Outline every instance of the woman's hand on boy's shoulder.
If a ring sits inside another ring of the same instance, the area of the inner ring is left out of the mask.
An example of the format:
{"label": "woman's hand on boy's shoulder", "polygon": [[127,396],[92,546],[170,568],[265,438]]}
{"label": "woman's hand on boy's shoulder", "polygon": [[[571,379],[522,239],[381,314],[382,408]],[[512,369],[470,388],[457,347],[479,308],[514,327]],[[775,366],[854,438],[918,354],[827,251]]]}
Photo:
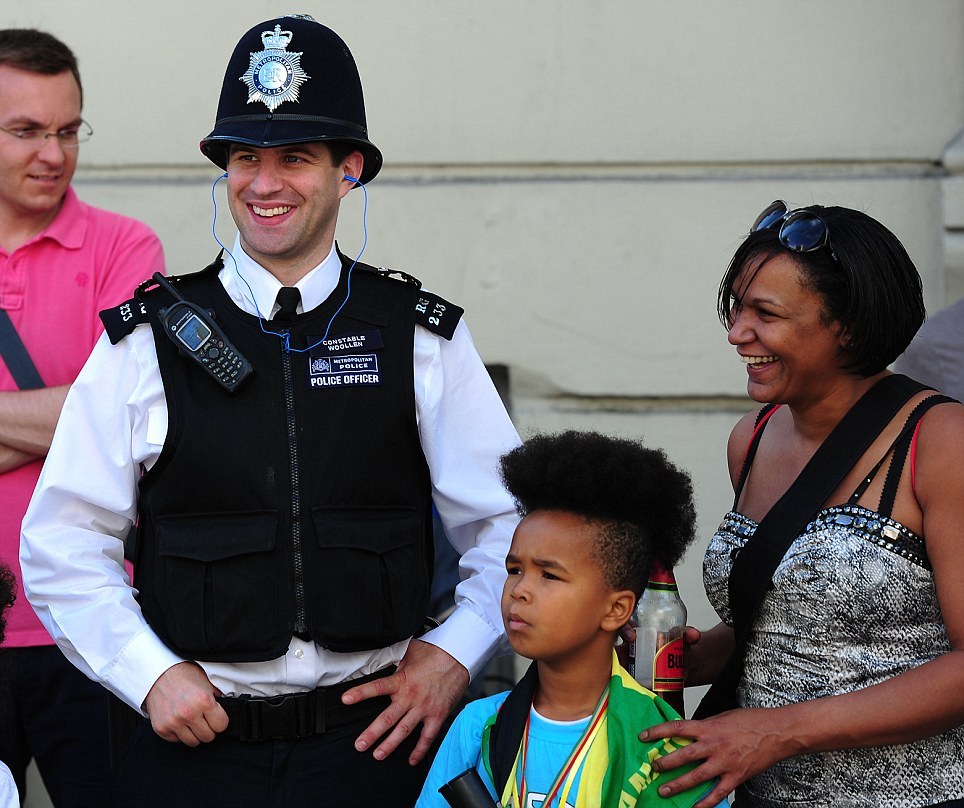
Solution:
{"label": "woman's hand on boy's shoulder", "polygon": [[773,725],[775,710],[753,709],[738,709],[702,720],[676,720],[656,725],[640,733],[640,740],[647,741],[676,737],[690,739],[691,743],[654,761],[653,768],[659,772],[669,772],[683,765],[697,763],[696,768],[658,786],[661,797],[671,796],[704,783],[717,782],[693,808],[714,808],[742,783],[789,755],[783,748],[783,736]]}

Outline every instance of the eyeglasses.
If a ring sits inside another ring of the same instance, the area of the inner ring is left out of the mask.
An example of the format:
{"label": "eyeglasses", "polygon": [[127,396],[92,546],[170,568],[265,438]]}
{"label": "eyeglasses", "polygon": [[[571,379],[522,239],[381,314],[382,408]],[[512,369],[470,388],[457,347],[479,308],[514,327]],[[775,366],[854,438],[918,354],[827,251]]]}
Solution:
{"label": "eyeglasses", "polygon": [[0,130],[16,138],[26,145],[36,149],[42,149],[49,137],[56,137],[61,147],[65,149],[77,148],[79,144],[88,141],[93,134],[93,130],[87,122],[82,120],[79,124],[70,126],[57,131],[48,131],[36,128],[27,127],[18,129],[8,129],[0,126]]}
{"label": "eyeglasses", "polygon": [[749,232],[754,233],[772,228],[779,223],[778,239],[783,246],[792,251],[800,253],[808,253],[827,247],[831,249],[831,256],[837,261],[837,257],[831,248],[829,228],[822,218],[811,211],[804,209],[789,210],[787,204],[781,200],[773,202],[759,214]]}

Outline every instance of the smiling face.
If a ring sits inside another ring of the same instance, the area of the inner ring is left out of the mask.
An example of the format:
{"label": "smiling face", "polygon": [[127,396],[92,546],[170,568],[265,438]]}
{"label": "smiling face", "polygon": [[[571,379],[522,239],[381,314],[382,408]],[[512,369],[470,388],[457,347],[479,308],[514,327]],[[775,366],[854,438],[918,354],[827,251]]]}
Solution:
{"label": "smiling face", "polygon": [[[502,597],[502,614],[509,641],[515,651],[525,657],[547,663],[580,662],[588,657],[597,660],[610,658],[615,632],[626,620],[632,607],[626,607],[626,593],[614,591],[606,585],[601,564],[592,556],[594,524],[578,516],[564,511],[536,511],[526,516],[516,529],[506,561],[508,575]],[[633,601],[632,593],[628,593],[630,605]]]}
{"label": "smiling face", "polygon": [[328,254],[332,246],[340,201],[355,184],[344,179],[345,173],[357,178],[362,167],[361,154],[355,151],[339,165],[333,165],[329,149],[324,143],[305,143],[264,149],[235,144],[231,146],[227,165],[229,206],[240,233],[244,251],[287,285],[291,285],[320,263]]}
{"label": "smiling face", "polygon": [[[0,132],[0,221],[6,231],[32,235],[41,231],[55,218],[74,173],[78,156],[78,148],[63,148],[56,136],[49,136],[38,143],[23,141],[7,132]],[[81,89],[70,71],[53,75],[39,74],[0,64],[0,127],[12,131],[32,129],[54,132],[79,125],[81,118]]]}
{"label": "smiling face", "polygon": [[840,366],[840,350],[845,341],[845,331],[839,323],[827,322],[821,297],[807,285],[796,262],[789,255],[779,255],[754,259],[741,270],[734,283],[728,339],[736,348],[747,369],[749,395],[758,402],[802,404],[819,397],[842,377],[851,378]]}

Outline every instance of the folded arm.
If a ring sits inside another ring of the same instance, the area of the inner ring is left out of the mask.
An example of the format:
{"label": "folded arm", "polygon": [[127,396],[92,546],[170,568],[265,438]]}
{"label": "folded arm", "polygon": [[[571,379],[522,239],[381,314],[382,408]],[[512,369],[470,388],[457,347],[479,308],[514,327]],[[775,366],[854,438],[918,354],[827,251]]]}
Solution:
{"label": "folded arm", "polygon": [[7,471],[42,457],[47,454],[69,385],[33,390],[0,392],[0,472]]}

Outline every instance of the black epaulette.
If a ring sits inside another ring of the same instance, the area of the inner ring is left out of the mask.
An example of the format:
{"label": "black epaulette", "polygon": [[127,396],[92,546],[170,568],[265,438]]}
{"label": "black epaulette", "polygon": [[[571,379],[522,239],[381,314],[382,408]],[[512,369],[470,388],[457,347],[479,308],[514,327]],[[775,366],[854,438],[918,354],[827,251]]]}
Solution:
{"label": "black epaulette", "polygon": [[[134,297],[117,307],[102,311],[98,314],[104,325],[105,330],[112,344],[116,344],[132,332],[137,325],[149,322],[148,312],[145,303],[160,286],[152,278],[144,281],[135,290]],[[223,249],[213,262],[203,269],[197,272],[179,276],[171,276],[166,279],[176,285],[182,282],[182,278],[207,272],[218,272],[223,266]]]}
{"label": "black epaulette", "polygon": [[447,340],[451,340],[459,321],[464,313],[464,309],[449,302],[434,294],[421,290],[418,294],[418,300],[416,304],[416,323],[422,326]]}
{"label": "black epaulette", "polygon": [[451,340],[458,324],[464,312],[463,308],[449,302],[437,295],[423,290],[420,280],[402,271],[379,267],[378,268],[360,263],[356,265],[383,277],[400,281],[413,285],[419,290],[416,305],[416,323],[447,340]]}
{"label": "black epaulette", "polygon": [[111,343],[116,344],[122,339],[131,333],[137,325],[149,322],[146,306],[141,300],[135,297],[114,308],[101,311],[99,315]]}

